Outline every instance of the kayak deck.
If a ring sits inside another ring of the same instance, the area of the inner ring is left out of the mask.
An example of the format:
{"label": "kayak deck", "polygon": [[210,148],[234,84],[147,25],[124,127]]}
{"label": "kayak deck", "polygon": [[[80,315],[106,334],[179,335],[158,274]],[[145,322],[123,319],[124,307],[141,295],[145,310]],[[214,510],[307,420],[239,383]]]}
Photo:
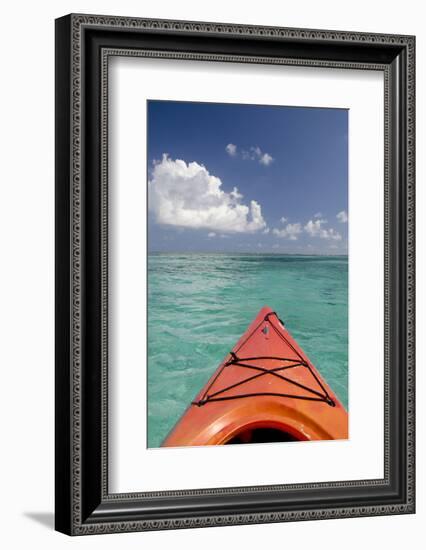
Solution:
{"label": "kayak deck", "polygon": [[165,440],[162,446],[204,445],[277,441],[332,439],[347,439],[348,423],[347,414],[343,406],[276,315],[270,308],[264,307],[210,379],[191,404]]}
{"label": "kayak deck", "polygon": [[[336,406],[324,386],[310,365],[290,342],[283,331],[284,325],[278,318],[275,312],[269,312],[248,335],[241,344],[232,351],[229,358],[224,362],[214,378],[207,386],[201,398],[192,404],[200,406],[210,402],[261,396],[271,396],[318,401],[323,401],[332,406]],[[286,348],[286,357],[270,355],[265,355],[271,348],[275,349],[274,342],[269,342],[277,337],[284,341]],[[275,384],[276,389],[282,388],[282,393],[270,392],[270,381],[266,379],[266,384],[262,384],[261,377],[269,374],[281,380],[281,385]],[[252,349],[251,336],[260,328],[265,338],[256,339],[256,350]],[[296,369],[308,369],[310,377],[300,376]],[[277,317],[274,323],[271,319],[271,315]],[[281,327],[277,330],[276,323],[280,323]],[[305,385],[308,380],[310,385]],[[259,355],[253,355],[256,351]]]}

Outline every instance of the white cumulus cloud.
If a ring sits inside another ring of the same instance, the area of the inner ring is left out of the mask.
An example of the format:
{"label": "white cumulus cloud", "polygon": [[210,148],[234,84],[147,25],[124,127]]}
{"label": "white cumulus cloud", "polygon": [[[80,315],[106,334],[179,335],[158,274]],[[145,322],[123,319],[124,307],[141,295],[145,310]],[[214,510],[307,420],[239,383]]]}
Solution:
{"label": "white cumulus cloud", "polygon": [[272,163],[273,159],[273,157],[267,153],[263,153],[260,157],[259,162],[264,165],[267,166]]}
{"label": "white cumulus cloud", "polygon": [[227,153],[231,156],[236,156],[237,152],[237,147],[235,144],[229,143],[225,148]]}
{"label": "white cumulus cloud", "polygon": [[[259,146],[253,146],[248,149],[243,149],[241,152],[241,156],[243,160],[248,160],[257,161],[261,164],[265,166],[269,166],[275,159],[268,153],[261,150]],[[227,152],[232,156],[236,156],[237,152],[237,147],[232,144],[228,144],[226,148]]]}
{"label": "white cumulus cloud", "polygon": [[336,216],[336,217],[340,223],[347,223],[348,221],[348,215],[346,211],[345,210],[341,210]]}
{"label": "white cumulus cloud", "polygon": [[288,224],[281,229],[276,229],[278,228],[273,229],[273,234],[280,238],[285,238],[291,240],[297,240],[298,236],[302,231],[302,227],[300,223],[295,223],[293,224]]}
{"label": "white cumulus cloud", "polygon": [[154,163],[151,179],[148,183],[149,207],[157,223],[187,228],[203,228],[213,232],[236,233],[253,233],[265,229],[267,225],[262,215],[260,204],[252,199],[248,205],[241,202],[242,196],[236,187],[229,193],[222,190],[222,182],[218,177],[211,175],[205,167],[195,162],[187,163],[183,160],[174,160],[163,154],[162,160]]}
{"label": "white cumulus cloud", "polygon": [[328,240],[340,240],[342,239],[341,235],[332,228],[324,228],[323,225],[327,224],[327,220],[321,219],[316,219],[315,221],[311,220],[304,226],[304,230],[312,237],[317,237]]}

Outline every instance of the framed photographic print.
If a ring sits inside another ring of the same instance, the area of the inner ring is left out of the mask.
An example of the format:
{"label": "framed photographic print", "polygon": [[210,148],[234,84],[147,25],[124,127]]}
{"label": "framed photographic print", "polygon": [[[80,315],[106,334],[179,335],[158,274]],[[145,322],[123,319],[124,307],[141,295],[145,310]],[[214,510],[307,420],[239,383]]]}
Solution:
{"label": "framed photographic print", "polygon": [[56,529],[71,535],[408,513],[414,513],[414,53],[415,37],[71,14],[56,21]]}

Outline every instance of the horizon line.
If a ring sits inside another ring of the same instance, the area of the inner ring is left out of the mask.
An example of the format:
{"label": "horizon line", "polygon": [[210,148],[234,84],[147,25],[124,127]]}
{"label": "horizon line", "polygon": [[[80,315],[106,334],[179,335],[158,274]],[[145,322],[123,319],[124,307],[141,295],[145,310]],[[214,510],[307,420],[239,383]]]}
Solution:
{"label": "horizon line", "polygon": [[324,253],[302,252],[285,252],[263,251],[234,251],[236,252],[228,251],[201,251],[203,250],[183,251],[151,250],[147,254],[211,254],[234,255],[238,254],[263,255],[267,254],[272,255],[300,256],[302,255],[307,256],[336,256],[334,257],[349,256],[348,252],[344,253]]}

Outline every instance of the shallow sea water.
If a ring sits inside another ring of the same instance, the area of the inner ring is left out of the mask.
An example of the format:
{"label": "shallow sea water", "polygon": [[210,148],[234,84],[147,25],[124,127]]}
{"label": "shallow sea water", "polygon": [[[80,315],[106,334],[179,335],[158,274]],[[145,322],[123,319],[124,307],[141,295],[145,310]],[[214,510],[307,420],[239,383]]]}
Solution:
{"label": "shallow sea water", "polygon": [[148,258],[148,447],[158,447],[189,404],[248,326],[263,305],[267,305],[277,312],[299,344],[345,406],[348,408],[348,256],[305,256],[262,254],[175,254],[153,253]]}

